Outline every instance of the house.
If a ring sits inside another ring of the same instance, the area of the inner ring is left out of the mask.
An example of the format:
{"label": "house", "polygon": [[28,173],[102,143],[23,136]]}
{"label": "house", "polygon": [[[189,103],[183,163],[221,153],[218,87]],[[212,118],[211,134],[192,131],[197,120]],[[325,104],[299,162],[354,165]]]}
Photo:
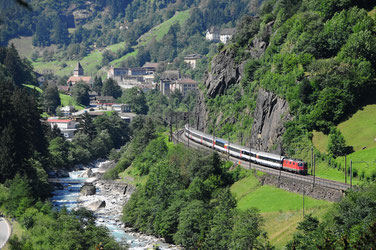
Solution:
{"label": "house", "polygon": [[80,63],[81,62],[78,62],[74,70],[74,72],[73,76],[69,77],[68,81],[67,79],[67,84],[68,86],[72,86],[79,82],[83,82],[89,85],[90,87],[92,84],[92,78],[89,76],[84,76],[84,71]]}
{"label": "house", "polygon": [[220,33],[219,29],[215,27],[211,27],[210,29],[206,31],[206,40],[215,41],[213,42],[218,42],[220,39]]}
{"label": "house", "polygon": [[73,106],[65,106],[61,108],[60,111],[64,117],[69,116],[75,111],[75,107]]}
{"label": "house", "polygon": [[70,86],[56,86],[58,87],[58,91],[64,93],[65,94],[69,94],[70,90]]}
{"label": "house", "polygon": [[184,58],[184,62],[185,62],[190,65],[192,69],[195,69],[197,65],[197,61],[202,58],[202,56],[198,54],[190,54],[185,57]]}
{"label": "house", "polygon": [[143,65],[143,69],[144,67],[148,72],[152,73],[151,72],[154,74],[157,70],[159,66],[159,63],[155,63],[147,62]]}
{"label": "house", "polygon": [[163,72],[160,78],[159,88],[162,94],[165,95],[170,95],[170,85],[174,83],[181,78],[180,73],[178,70],[165,70],[167,71]]}
{"label": "house", "polygon": [[55,117],[49,117],[47,121],[50,125],[52,129],[55,126],[57,126],[60,130],[62,134],[64,137],[69,138],[73,138],[74,136],[75,131],[77,131],[76,124],[76,122],[70,119],[59,119]]}
{"label": "house", "polygon": [[112,110],[112,105],[113,105],[115,100],[114,99],[112,96],[97,96],[96,99],[96,106],[101,110]]}
{"label": "house", "polygon": [[235,33],[235,28],[227,28],[223,29],[220,33],[220,41],[225,44],[230,40],[231,40],[232,37]]}
{"label": "house", "polygon": [[120,113],[127,113],[131,112],[131,108],[129,104],[113,104],[112,106],[112,110]]}
{"label": "house", "polygon": [[172,92],[178,90],[185,96],[191,91],[197,91],[198,89],[198,82],[195,81],[189,78],[182,78],[184,79],[177,80],[175,83],[171,84],[171,86],[170,91]]}

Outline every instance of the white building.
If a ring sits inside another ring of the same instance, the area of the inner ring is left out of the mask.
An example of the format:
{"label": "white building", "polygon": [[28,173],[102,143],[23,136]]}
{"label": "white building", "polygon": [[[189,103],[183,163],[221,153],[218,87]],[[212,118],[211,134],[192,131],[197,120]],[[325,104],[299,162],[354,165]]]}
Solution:
{"label": "white building", "polygon": [[182,78],[184,79],[177,80],[175,83],[171,84],[170,91],[173,92],[177,90],[178,90],[185,96],[191,91],[197,91],[198,89],[198,82],[195,81],[189,78]]}
{"label": "white building", "polygon": [[76,122],[70,119],[57,119],[59,118],[50,117],[47,121],[50,125],[52,129],[55,126],[57,126],[60,130],[64,137],[69,138],[73,138],[74,136],[75,131],[77,130],[76,126]]}
{"label": "white building", "polygon": [[112,110],[118,112],[123,113],[127,113],[131,112],[131,110],[130,105],[126,104],[113,104],[112,106]]}
{"label": "white building", "polygon": [[220,39],[220,33],[219,29],[215,27],[211,27],[210,29],[206,31],[206,40],[215,41],[213,42],[218,42]]}
{"label": "white building", "polygon": [[202,58],[202,56],[198,54],[191,54],[184,57],[184,62],[190,65],[192,69],[195,69],[197,65],[198,60]]}
{"label": "white building", "polygon": [[225,44],[230,40],[231,40],[232,37],[235,33],[235,28],[225,28],[227,29],[223,29],[220,33],[220,41]]}

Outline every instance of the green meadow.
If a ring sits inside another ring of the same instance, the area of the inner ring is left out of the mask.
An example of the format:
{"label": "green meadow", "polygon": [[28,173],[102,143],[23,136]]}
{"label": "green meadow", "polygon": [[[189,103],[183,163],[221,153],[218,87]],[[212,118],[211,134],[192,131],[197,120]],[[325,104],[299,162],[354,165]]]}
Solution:
{"label": "green meadow", "polygon": [[[237,201],[237,206],[241,211],[253,207],[258,208],[265,220],[265,229],[272,244],[276,246],[277,249],[282,249],[288,241],[292,239],[293,233],[296,232],[296,227],[303,217],[303,196],[299,194],[293,193],[268,185],[262,186],[256,177],[251,174],[245,178],[238,181],[231,186],[231,190]],[[304,196],[304,208],[306,214],[310,213],[317,217],[321,218],[330,208],[333,203],[321,200],[317,200],[307,196]]]}

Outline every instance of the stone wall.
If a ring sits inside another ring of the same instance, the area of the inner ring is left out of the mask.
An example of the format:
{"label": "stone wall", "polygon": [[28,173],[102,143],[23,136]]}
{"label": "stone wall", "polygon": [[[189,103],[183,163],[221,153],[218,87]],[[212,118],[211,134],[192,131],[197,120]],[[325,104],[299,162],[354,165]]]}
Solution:
{"label": "stone wall", "polygon": [[303,190],[305,195],[316,199],[325,200],[333,202],[337,202],[341,200],[344,195],[345,194],[341,191],[316,185],[314,186],[311,184],[294,180],[289,179],[285,177],[280,177],[272,175],[265,174],[259,178],[261,185],[269,185],[273,186],[292,192],[296,193],[303,194]]}
{"label": "stone wall", "polygon": [[129,195],[131,195],[136,189],[135,187],[127,183],[120,182],[108,180],[99,180],[95,182],[95,186],[101,189],[102,192],[114,194]]}

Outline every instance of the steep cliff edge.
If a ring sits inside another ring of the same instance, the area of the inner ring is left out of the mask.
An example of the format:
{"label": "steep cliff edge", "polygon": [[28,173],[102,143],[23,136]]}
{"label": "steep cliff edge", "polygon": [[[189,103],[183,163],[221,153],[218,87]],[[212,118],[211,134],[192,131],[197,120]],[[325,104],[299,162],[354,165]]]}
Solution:
{"label": "steep cliff edge", "polygon": [[292,119],[287,101],[281,98],[277,97],[274,93],[259,89],[257,96],[256,108],[253,113],[254,121],[251,132],[251,138],[252,148],[263,151],[276,153],[281,154],[283,153],[282,148],[282,136],[285,130],[284,123]]}
{"label": "steep cliff edge", "polygon": [[[259,59],[264,53],[268,44],[269,38],[272,34],[272,28],[273,22],[266,24],[263,33],[263,38],[259,37],[255,38],[246,51],[248,54],[245,60],[239,61],[236,50],[231,47],[226,48],[213,58],[210,69],[204,76],[204,88],[200,90],[198,100],[195,111],[198,117],[195,123],[200,130],[209,133],[213,133],[213,128],[216,135],[226,138],[231,134],[231,139],[243,144],[247,145],[251,142],[253,148],[265,151],[277,153],[282,153],[282,136],[284,132],[284,123],[292,118],[289,112],[289,107],[287,101],[281,98],[277,97],[274,93],[264,90],[257,86],[249,94],[249,87],[241,83],[244,76],[245,63],[249,59]],[[235,127],[242,127],[244,132],[238,133],[234,127],[230,132],[227,126],[230,124]],[[245,101],[244,94],[248,91]],[[244,119],[245,116],[248,120]]]}

